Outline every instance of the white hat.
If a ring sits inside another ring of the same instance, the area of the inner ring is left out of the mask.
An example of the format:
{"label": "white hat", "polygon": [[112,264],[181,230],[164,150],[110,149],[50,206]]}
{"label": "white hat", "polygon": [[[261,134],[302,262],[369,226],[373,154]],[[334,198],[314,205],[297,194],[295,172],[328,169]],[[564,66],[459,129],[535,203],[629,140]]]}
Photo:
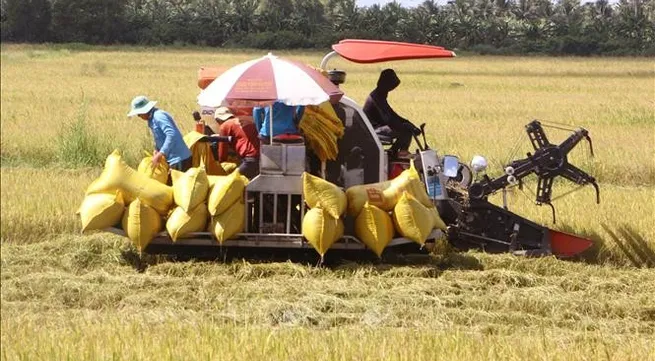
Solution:
{"label": "white hat", "polygon": [[157,102],[155,101],[149,101],[147,97],[143,96],[137,96],[132,100],[131,105],[131,111],[126,116],[130,117],[141,114],[145,114],[149,112],[153,108]]}
{"label": "white hat", "polygon": [[229,108],[225,107],[220,107],[215,111],[214,118],[214,119],[218,119],[222,121],[225,121],[235,116],[232,113]]}

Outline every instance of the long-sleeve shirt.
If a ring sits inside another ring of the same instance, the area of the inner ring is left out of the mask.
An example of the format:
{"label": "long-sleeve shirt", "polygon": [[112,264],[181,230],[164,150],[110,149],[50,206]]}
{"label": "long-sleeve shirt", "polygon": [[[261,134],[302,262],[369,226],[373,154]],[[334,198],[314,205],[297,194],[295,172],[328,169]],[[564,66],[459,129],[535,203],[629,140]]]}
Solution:
{"label": "long-sleeve shirt", "polygon": [[[258,158],[260,154],[260,144],[255,125],[250,121],[237,118],[231,118],[221,124],[219,131],[220,136],[232,136],[233,138],[231,145],[242,159],[247,157]],[[229,143],[223,142],[219,142],[219,161],[222,162],[226,161],[228,157],[228,147]]]}
{"label": "long-sleeve shirt", "polygon": [[160,152],[163,153],[169,165],[176,164],[191,157],[191,152],[184,142],[183,137],[170,114],[162,110],[155,108],[148,120],[148,126],[151,130],[155,143],[155,149]]}
{"label": "long-sleeve shirt", "polygon": [[396,88],[400,84],[400,80],[392,69],[384,69],[381,73],[376,87],[367,98],[364,105],[363,110],[369,119],[373,128],[378,128],[384,126],[389,126],[393,131],[401,133],[412,131],[411,128],[415,128],[411,122],[397,114],[391,107],[387,101],[388,93]]}
{"label": "long-sleeve shirt", "polygon": [[388,103],[387,99],[388,93],[383,90],[374,89],[367,98],[364,105],[363,110],[369,119],[373,127],[376,128],[387,125],[394,131],[403,131],[406,129],[405,123],[409,122],[408,120],[402,117],[395,112]]}
{"label": "long-sleeve shirt", "polygon": [[[304,106],[297,106],[295,107],[286,105],[282,102],[278,101],[273,104],[273,137],[277,136],[281,134],[298,134],[297,122],[301,119],[304,110]],[[253,108],[253,119],[261,137],[270,137],[270,107],[257,107]]]}

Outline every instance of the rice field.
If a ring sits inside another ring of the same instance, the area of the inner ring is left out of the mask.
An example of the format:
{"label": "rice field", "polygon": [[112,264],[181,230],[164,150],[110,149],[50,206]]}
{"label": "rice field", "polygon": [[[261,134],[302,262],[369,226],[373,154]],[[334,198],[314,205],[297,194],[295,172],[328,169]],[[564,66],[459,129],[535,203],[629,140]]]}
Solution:
{"label": "rice field", "polygon": [[[59,46],[1,45],[0,240],[1,359],[6,360],[147,360],[209,359],[426,360],[655,360],[655,65],[652,58],[615,58],[479,57],[460,54],[459,58],[358,65],[334,58],[329,65],[347,71],[344,93],[361,104],[384,68],[393,67],[403,83],[389,97],[396,111],[417,123],[427,122],[429,145],[467,161],[477,153],[489,158],[492,175],[513,156],[520,157],[530,148],[523,126],[533,119],[590,130],[595,158],[583,142],[572,154],[571,161],[599,179],[602,204],[596,205],[593,190],[587,187],[555,202],[558,222],[553,226],[549,209],[533,205],[531,190],[511,192],[509,209],[541,223],[594,238],[596,247],[577,262],[549,258],[529,259],[472,252],[460,253],[444,246],[434,255],[357,264],[344,262],[322,267],[300,263],[235,260],[228,262],[183,261],[149,255],[141,259],[125,239],[102,233],[79,235],[79,220],[74,214],[83,197],[83,190],[100,172],[100,165],[112,148],[121,148],[133,166],[152,145],[144,122],[126,117],[132,97],[144,93],[173,115],[184,132],[192,129],[197,91],[196,76],[199,66],[230,66],[264,54],[251,51],[116,47],[81,50]],[[282,52],[287,56],[318,66],[322,53]],[[552,142],[566,138],[568,131],[546,128]],[[562,182],[554,196],[574,189]]]}

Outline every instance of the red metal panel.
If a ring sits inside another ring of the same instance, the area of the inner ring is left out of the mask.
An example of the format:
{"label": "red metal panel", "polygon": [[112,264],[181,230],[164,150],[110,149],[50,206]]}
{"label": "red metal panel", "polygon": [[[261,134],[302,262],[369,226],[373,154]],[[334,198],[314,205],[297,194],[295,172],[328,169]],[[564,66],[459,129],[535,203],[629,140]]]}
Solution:
{"label": "red metal panel", "polygon": [[224,67],[201,67],[198,72],[198,85],[200,89],[204,89],[214,80],[223,73],[227,69]]}
{"label": "red metal panel", "polygon": [[455,53],[442,47],[427,45],[408,43],[387,41],[346,39],[332,46],[333,50],[337,52],[342,57],[348,60],[358,63],[372,63],[397,60],[421,59],[430,58],[446,58],[455,57]]}
{"label": "red metal panel", "polygon": [[594,243],[590,240],[573,235],[553,230],[549,230],[551,237],[551,249],[553,254],[559,257],[573,257],[589,249]]}

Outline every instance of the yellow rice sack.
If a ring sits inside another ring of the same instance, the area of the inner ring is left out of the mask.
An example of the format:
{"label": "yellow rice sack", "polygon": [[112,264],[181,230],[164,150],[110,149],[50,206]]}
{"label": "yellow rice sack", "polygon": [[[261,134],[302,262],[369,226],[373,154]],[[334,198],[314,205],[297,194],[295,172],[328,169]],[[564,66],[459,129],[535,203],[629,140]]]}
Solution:
{"label": "yellow rice sack", "polygon": [[[219,175],[221,176],[213,175],[208,175],[209,184],[210,192],[211,192],[215,184],[221,182],[226,179],[229,175]],[[248,178],[246,176],[242,175],[241,174],[241,179],[244,183],[246,185],[250,182]]]}
{"label": "yellow rice sack", "polygon": [[185,212],[189,212],[194,209],[200,204],[206,202],[209,189],[209,180],[203,166],[196,168],[189,168],[186,172],[182,172],[172,169],[171,174],[175,204],[182,208]]}
{"label": "yellow rice sack", "polygon": [[303,193],[305,201],[310,208],[321,208],[328,212],[333,218],[338,218],[346,211],[347,199],[345,193],[337,186],[323,179],[304,172],[303,175]]}
{"label": "yellow rice sack", "polygon": [[169,167],[167,163],[163,157],[159,164],[155,167],[152,166],[152,155],[146,152],[146,157],[144,157],[137,168],[137,172],[144,174],[150,178],[154,179],[163,184],[166,184],[168,180]]}
{"label": "yellow rice sack", "polygon": [[434,227],[435,219],[430,209],[422,204],[415,198],[407,192],[403,192],[402,196],[394,208],[393,217],[397,230],[402,236],[411,240],[421,245],[423,245]]}
{"label": "yellow rice sack", "polygon": [[194,131],[191,131],[184,136],[183,139],[185,143],[191,152],[191,159],[192,167],[199,167],[204,164],[207,175],[226,175],[225,171],[214,157],[210,142],[202,141],[208,139],[208,136]]}
{"label": "yellow rice sack", "polygon": [[210,191],[211,192],[215,184],[220,181],[226,178],[228,176],[226,175],[208,175],[208,180]]}
{"label": "yellow rice sack", "polygon": [[110,193],[110,194],[116,191],[121,194],[125,206],[128,206],[135,198],[135,196],[128,192],[123,191],[122,189],[118,189],[112,186],[108,187],[106,182],[106,178],[103,178],[101,173],[101,176],[92,181],[85,191],[85,195],[97,194]]}
{"label": "yellow rice sack", "polygon": [[344,228],[343,221],[339,218],[334,218],[326,211],[320,208],[312,208],[304,216],[302,226],[302,231],[303,235],[308,241],[322,257],[335,242],[343,236]]}
{"label": "yellow rice sack", "polygon": [[119,189],[117,192],[120,194],[124,202],[124,205],[127,206],[132,203],[135,199],[134,196]]}
{"label": "yellow rice sack", "polygon": [[138,198],[129,205],[123,216],[122,226],[127,236],[135,245],[140,252],[144,250],[154,237],[159,233],[162,228],[162,221],[161,217],[154,209],[143,202]]}
{"label": "yellow rice sack", "polygon": [[120,193],[118,191],[113,194],[107,193],[92,194],[85,197],[77,213],[80,215],[82,226],[82,232],[93,230],[101,230],[118,224],[121,220],[124,210],[124,202]]}
{"label": "yellow rice sack", "polygon": [[382,209],[387,208],[383,192],[386,189],[391,186],[392,182],[390,181],[378,182],[380,183],[364,184],[350,187],[346,190],[347,204],[347,209],[348,215],[355,217],[359,214],[366,203],[368,203]]}
{"label": "yellow rice sack", "polygon": [[447,226],[440,216],[440,215],[437,208],[433,206],[428,208],[433,216],[434,224],[433,228],[437,228],[443,231],[446,231]]}
{"label": "yellow rice sack", "polygon": [[243,177],[237,169],[229,175],[222,177],[217,177],[209,195],[208,204],[209,213],[213,216],[222,214],[224,212],[236,202],[239,200],[243,201],[245,187],[247,184],[247,178]]}
{"label": "yellow rice sack", "polygon": [[389,213],[375,206],[371,205],[367,202],[362,209],[355,221],[355,230],[357,237],[361,240],[375,253],[380,257],[384,249],[394,237],[394,229],[393,222]]}
{"label": "yellow rice sack", "polygon": [[191,233],[196,232],[200,232],[206,229],[208,217],[208,211],[205,203],[201,203],[194,208],[190,213],[185,212],[181,207],[176,207],[166,222],[166,228],[173,241],[177,241],[177,239],[182,238]]}
{"label": "yellow rice sack", "polygon": [[221,166],[227,175],[233,172],[239,166],[235,163],[231,162],[224,162],[220,163]]}
{"label": "yellow rice sack", "polygon": [[213,233],[220,244],[233,237],[237,234],[243,231],[245,224],[245,204],[242,199],[235,202],[225,211],[213,217],[209,230],[209,231]]}
{"label": "yellow rice sack", "polygon": [[412,160],[410,163],[410,168],[406,169],[397,177],[391,181],[391,185],[383,191],[384,204],[381,208],[387,211],[392,211],[404,192],[408,192],[413,197],[426,207],[432,207],[433,204],[427,193],[426,187],[421,180]]}
{"label": "yellow rice sack", "polygon": [[152,207],[161,214],[167,214],[173,203],[173,192],[172,188],[148,177],[144,174],[137,172],[126,164],[123,160],[119,150],[114,150],[108,157],[105,163],[105,167],[100,177],[89,186],[86,191],[86,195],[101,193],[114,193],[119,189],[125,198],[130,200],[140,198],[142,202]]}
{"label": "yellow rice sack", "polygon": [[[104,184],[104,180],[98,177],[89,185],[85,191],[85,195],[96,194],[103,194],[102,188],[107,186]],[[131,193],[125,192],[118,188],[117,192],[121,194],[125,206],[129,205],[135,198]],[[112,193],[111,188],[106,193]]]}
{"label": "yellow rice sack", "polygon": [[304,133],[306,143],[308,148],[312,149],[315,154],[321,161],[336,160],[338,152],[338,139],[342,137],[344,133],[344,125],[337,115],[332,105],[328,100],[318,105],[310,105],[306,106],[302,117],[297,127]]}

